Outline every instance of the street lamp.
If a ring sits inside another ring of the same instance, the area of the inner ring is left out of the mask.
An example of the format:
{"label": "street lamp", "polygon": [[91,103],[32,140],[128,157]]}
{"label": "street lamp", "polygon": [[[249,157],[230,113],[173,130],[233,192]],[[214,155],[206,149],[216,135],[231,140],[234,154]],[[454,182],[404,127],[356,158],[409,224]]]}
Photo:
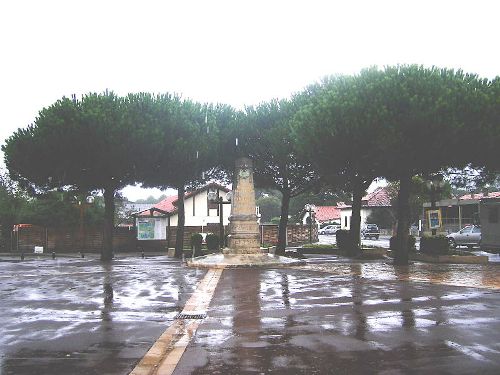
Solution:
{"label": "street lamp", "polygon": [[217,192],[212,190],[208,192],[207,196],[209,202],[218,204],[219,218],[219,246],[221,250],[224,244],[224,233],[223,212],[223,204],[231,204],[231,192],[226,193],[226,200],[224,200],[222,196],[218,196]]}
{"label": "street lamp", "polygon": [[[426,184],[429,190],[430,190],[431,210],[436,210],[436,194],[444,187],[445,183],[440,175],[434,175],[431,179],[426,182]],[[437,229],[432,227],[431,232],[434,237],[437,233]],[[431,226],[431,224],[429,221],[429,226]]]}
{"label": "street lamp", "polygon": [[309,215],[309,243],[312,243],[312,232],[313,214],[313,210],[314,212],[316,208],[315,205],[311,204],[306,204],[304,207],[305,210],[308,211]]}

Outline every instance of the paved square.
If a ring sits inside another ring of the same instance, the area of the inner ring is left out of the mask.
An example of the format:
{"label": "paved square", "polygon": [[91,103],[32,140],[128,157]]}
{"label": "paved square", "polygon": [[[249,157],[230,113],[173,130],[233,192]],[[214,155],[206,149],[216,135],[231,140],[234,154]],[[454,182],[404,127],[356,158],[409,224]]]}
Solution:
{"label": "paved square", "polygon": [[121,258],[106,266],[97,260],[69,258],[30,260],[22,262],[0,261],[0,374],[127,374],[172,321],[176,314],[181,310],[206,271],[181,267],[180,262],[163,257],[149,258]]}
{"label": "paved square", "polygon": [[384,261],[355,262],[333,256],[309,256],[307,266],[275,269],[227,269],[222,272],[211,301],[200,294],[199,301],[209,304],[206,319],[173,320],[183,310],[207,271],[184,267],[180,262],[159,256],[148,258],[119,258],[106,265],[94,259],[60,258],[54,260],[43,258],[21,262],[4,256],[0,261],[0,374],[129,374],[161,335],[168,329],[195,324],[197,330],[181,343],[186,349],[173,364],[160,362],[159,368],[174,370],[174,374],[243,374],[248,373],[303,374],[338,373],[355,374],[378,373],[383,374],[474,373],[497,374],[500,370],[500,265],[440,265],[415,263],[407,267],[396,267]]}

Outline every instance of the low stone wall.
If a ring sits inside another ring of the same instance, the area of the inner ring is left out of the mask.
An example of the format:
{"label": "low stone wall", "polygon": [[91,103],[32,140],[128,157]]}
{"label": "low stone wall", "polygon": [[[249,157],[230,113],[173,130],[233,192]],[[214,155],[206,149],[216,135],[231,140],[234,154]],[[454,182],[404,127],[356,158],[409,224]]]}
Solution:
{"label": "low stone wall", "polygon": [[[309,242],[309,231],[310,229],[308,225],[288,225],[287,228],[287,245],[292,246],[300,245]],[[278,225],[274,224],[264,224],[260,226],[261,245],[276,245],[278,241]],[[318,241],[318,231],[316,226],[311,226],[312,241],[313,243]]]}
{"label": "low stone wall", "polygon": [[435,256],[424,254],[410,254],[410,259],[419,261],[435,263],[443,263],[466,264],[485,264],[489,262],[488,257],[486,256],[473,256],[451,255],[445,255]]}

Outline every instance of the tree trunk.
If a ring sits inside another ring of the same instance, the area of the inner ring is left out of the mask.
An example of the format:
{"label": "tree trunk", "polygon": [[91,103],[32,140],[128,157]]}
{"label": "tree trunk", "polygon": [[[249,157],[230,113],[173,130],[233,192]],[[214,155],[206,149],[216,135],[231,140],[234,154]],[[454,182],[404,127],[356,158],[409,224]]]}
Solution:
{"label": "tree trunk", "polygon": [[364,193],[363,185],[354,181],[353,186],[353,194],[352,213],[350,227],[350,233],[351,241],[352,245],[350,249],[351,255],[357,255],[360,251],[360,241],[361,219],[361,214],[362,200]]}
{"label": "tree trunk", "polygon": [[104,197],[105,209],[103,232],[103,246],[101,252],[101,260],[106,261],[110,261],[113,257],[113,239],[114,225],[115,203],[114,199],[115,193],[115,188],[105,188],[103,193]]}
{"label": "tree trunk", "polygon": [[176,258],[182,258],[183,251],[184,245],[185,216],[184,203],[184,199],[185,189],[183,184],[178,187],[178,198],[177,203],[178,219],[176,232],[175,255]]}
{"label": "tree trunk", "polygon": [[287,189],[286,191],[282,192],[281,209],[281,213],[278,231],[278,241],[276,249],[276,255],[285,255],[286,241],[287,233],[287,229],[289,210],[290,197],[290,193]]}
{"label": "tree trunk", "polygon": [[394,260],[394,264],[403,265],[408,265],[408,240],[409,224],[410,206],[409,202],[411,182],[411,174],[406,174],[400,177],[400,185],[397,202],[397,216],[398,220],[397,225],[397,240]]}

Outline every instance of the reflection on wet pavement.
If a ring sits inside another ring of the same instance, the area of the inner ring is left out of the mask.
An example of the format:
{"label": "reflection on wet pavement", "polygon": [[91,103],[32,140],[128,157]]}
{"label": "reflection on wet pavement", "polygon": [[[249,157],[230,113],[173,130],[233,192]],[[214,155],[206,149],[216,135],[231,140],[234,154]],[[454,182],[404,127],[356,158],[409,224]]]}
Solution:
{"label": "reflection on wet pavement", "polygon": [[405,281],[428,282],[438,284],[499,289],[500,287],[500,264],[496,263],[490,264],[444,264],[422,263],[416,262],[408,266],[394,266],[391,261],[355,262],[348,262],[345,258],[325,257],[316,256],[308,258],[308,265],[304,267],[316,271],[322,271],[336,275],[357,276],[373,280],[396,280]]}
{"label": "reflection on wet pavement", "polygon": [[[200,325],[175,371],[176,374],[309,373],[497,373],[500,368],[500,316],[499,265],[456,265],[415,263],[406,267],[397,267],[382,261],[352,262],[334,257],[314,257],[308,259],[308,266],[285,269],[224,269],[205,319],[197,321]],[[106,265],[94,260],[59,259],[24,262],[0,262],[0,374],[127,374],[183,308],[206,271],[183,267],[179,262],[162,257],[141,259],[118,259]]]}
{"label": "reflection on wet pavement", "polygon": [[183,268],[179,262],[162,257],[141,259],[133,258],[116,259],[111,263],[102,263],[96,260],[61,259],[24,262],[0,262],[0,296],[2,303],[0,314],[0,374],[119,374],[128,373],[184,306],[196,285],[207,271]]}
{"label": "reflection on wet pavement", "polygon": [[206,320],[202,323],[176,369],[175,374],[218,374],[262,373],[285,374],[343,373],[350,374],[381,373],[496,373],[500,367],[500,301],[498,291],[404,280],[406,272],[401,275],[394,271],[392,278],[364,278],[364,263],[341,266],[338,276],[298,269],[262,270],[225,270],[218,286]]}

